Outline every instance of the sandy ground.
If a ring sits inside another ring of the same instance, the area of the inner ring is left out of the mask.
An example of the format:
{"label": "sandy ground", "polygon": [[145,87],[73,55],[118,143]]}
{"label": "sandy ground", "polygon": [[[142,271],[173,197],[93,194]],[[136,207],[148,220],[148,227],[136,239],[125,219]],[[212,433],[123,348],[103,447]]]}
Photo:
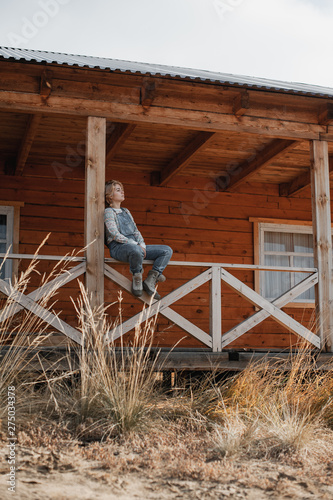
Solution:
{"label": "sandy ground", "polygon": [[0,469],[0,498],[4,500],[24,499],[43,500],[55,499],[60,500],[78,499],[82,500],[127,499],[245,499],[249,500],[274,499],[333,499],[333,461],[319,464],[297,465],[282,463],[275,461],[247,459],[218,459],[194,453],[190,461],[180,462],[181,450],[176,451],[174,458],[170,449],[158,464],[149,450],[133,451],[123,446],[92,444],[86,447],[70,444],[61,446],[56,452],[52,447],[16,446],[17,471],[16,492],[9,492],[7,483],[9,468],[7,458],[8,449],[3,442],[0,451],[1,464]]}

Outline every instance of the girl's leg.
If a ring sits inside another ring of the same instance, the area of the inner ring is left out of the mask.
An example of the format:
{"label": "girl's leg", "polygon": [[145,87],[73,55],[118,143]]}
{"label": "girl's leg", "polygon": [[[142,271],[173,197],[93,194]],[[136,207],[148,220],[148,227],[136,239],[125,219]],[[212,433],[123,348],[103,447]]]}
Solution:
{"label": "girl's leg", "polygon": [[155,261],[152,268],[153,271],[157,271],[159,276],[163,272],[165,268],[168,264],[171,258],[173,251],[169,246],[165,245],[147,245],[146,250],[146,259]]}
{"label": "girl's leg", "polygon": [[144,256],[142,248],[139,245],[115,243],[114,242],[109,245],[109,248],[111,257],[122,262],[129,262],[131,274],[143,273],[142,264]]}

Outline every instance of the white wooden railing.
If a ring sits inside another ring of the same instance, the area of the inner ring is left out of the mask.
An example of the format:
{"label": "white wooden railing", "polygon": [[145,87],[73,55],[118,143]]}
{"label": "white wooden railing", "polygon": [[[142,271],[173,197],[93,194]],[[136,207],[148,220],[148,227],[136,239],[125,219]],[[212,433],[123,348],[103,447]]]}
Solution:
{"label": "white wooden railing", "polygon": [[[318,336],[284,312],[281,308],[318,283],[318,274],[316,268],[305,268],[251,265],[201,262],[189,262],[171,261],[168,266],[181,266],[208,267],[205,271],[159,300],[152,303],[150,307],[132,317],[107,334],[106,342],[109,342],[118,338],[132,329],[139,322],[143,322],[158,313],[164,316],[207,346],[211,348],[213,352],[218,352],[235,340],[270,316],[271,316],[279,323],[294,333],[304,338],[316,347],[320,349],[320,340]],[[263,297],[229,273],[226,269],[261,271],[297,272],[310,273],[305,279],[276,299],[271,302]],[[210,324],[208,333],[204,331],[170,308],[171,305],[200,286],[210,280]],[[222,334],[222,317],[221,282],[223,282],[244,298],[260,309],[237,326]],[[114,268],[105,263],[105,275],[122,288],[130,292],[131,288],[131,282]],[[136,297],[143,302],[150,303],[151,299],[145,292],[141,297]],[[109,259],[105,259],[114,265],[119,262]]]}
{"label": "white wooden railing", "polygon": [[[319,282],[316,268],[303,268],[202,262],[192,262],[170,261],[169,266],[207,267],[207,269],[158,301],[151,302],[151,298],[144,292],[142,296],[135,298],[147,304],[151,303],[150,307],[128,319],[114,330],[107,333],[105,341],[110,342],[118,338],[133,329],[138,322],[143,322],[158,313],[161,314],[200,341],[214,352],[219,352],[235,340],[270,316],[289,330],[305,339],[316,347],[320,349],[320,338],[280,309]],[[48,293],[51,289],[55,290],[85,273],[86,269],[85,259],[81,257],[64,257],[44,255],[7,254],[6,258],[80,262],[79,264],[27,295],[12,290],[11,286],[5,280],[0,280],[0,291],[16,302],[16,306],[8,312],[0,310],[0,323],[4,321],[24,308],[36,315],[65,335],[81,345],[81,333],[66,323],[57,316],[41,306],[36,302]],[[271,302],[233,276],[227,269],[237,270],[295,272],[311,273],[304,280],[278,298]],[[206,282],[210,282],[210,321],[209,332],[204,331],[171,308],[170,306]],[[222,282],[260,309],[237,326],[222,334],[222,311],[221,286]],[[104,275],[124,290],[131,291],[131,281],[116,270],[116,265],[122,263],[108,257],[105,261]],[[150,261],[143,262],[151,265]],[[0,254],[0,258],[6,257]]]}
{"label": "white wooden railing", "polygon": [[72,262],[81,262],[76,266],[66,271],[52,280],[44,284],[26,296],[14,288],[6,281],[0,279],[0,291],[17,304],[0,311],[0,324],[21,310],[26,309],[38,317],[57,330],[81,345],[82,343],[82,336],[80,332],[59,318],[59,316],[46,309],[36,302],[47,295],[51,290],[54,292],[66,284],[84,274],[86,270],[86,264],[83,257],[42,255],[16,254],[0,254],[0,258],[20,259],[24,259],[40,261],[40,260]]}

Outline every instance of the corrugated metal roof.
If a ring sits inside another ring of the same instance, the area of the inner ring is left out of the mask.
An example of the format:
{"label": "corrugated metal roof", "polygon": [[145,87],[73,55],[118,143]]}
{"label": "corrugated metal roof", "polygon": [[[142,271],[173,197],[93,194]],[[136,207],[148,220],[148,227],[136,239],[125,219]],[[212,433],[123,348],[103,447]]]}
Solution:
{"label": "corrugated metal roof", "polygon": [[30,61],[64,65],[103,69],[113,71],[128,72],[153,75],[160,75],[186,79],[216,82],[227,85],[233,85],[270,90],[326,97],[333,97],[333,88],[300,83],[277,81],[268,79],[227,74],[202,70],[177,67],[156,64],[126,61],[114,59],[57,53],[26,49],[0,47],[0,58]]}

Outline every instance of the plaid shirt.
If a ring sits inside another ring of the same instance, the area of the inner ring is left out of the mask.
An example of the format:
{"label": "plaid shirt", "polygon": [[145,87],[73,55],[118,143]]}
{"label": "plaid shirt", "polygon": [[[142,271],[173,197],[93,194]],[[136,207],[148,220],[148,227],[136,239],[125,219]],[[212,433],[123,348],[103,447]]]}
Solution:
{"label": "plaid shirt", "polygon": [[[116,211],[113,208],[109,207],[104,210],[104,220],[105,234],[105,238],[107,245],[114,241],[121,243],[131,243],[130,239],[120,233],[119,229],[120,229]],[[134,237],[136,242],[140,245],[146,247],[144,240],[140,232],[137,227],[133,218],[129,210],[125,208],[123,209],[131,218],[134,224],[135,228]]]}

